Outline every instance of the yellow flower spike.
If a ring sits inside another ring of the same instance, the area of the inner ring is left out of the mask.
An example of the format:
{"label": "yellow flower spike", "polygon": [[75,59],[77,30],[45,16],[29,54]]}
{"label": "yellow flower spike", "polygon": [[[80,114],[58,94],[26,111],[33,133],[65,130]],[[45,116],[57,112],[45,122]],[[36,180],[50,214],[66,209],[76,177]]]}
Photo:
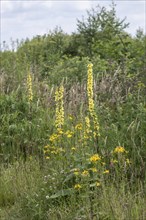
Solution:
{"label": "yellow flower spike", "polygon": [[55,116],[56,116],[55,122],[55,126],[57,129],[62,127],[64,123],[64,105],[63,98],[64,88],[65,87],[61,86],[60,87],[56,89],[55,96],[56,108],[56,112]]}
{"label": "yellow flower spike", "polygon": [[[98,119],[96,115],[94,103],[93,96],[93,72],[92,70],[93,64],[89,63],[87,67],[88,67],[88,72],[87,87],[88,103],[88,107],[90,116],[93,122],[94,128],[94,132],[95,130],[94,136],[93,134],[94,138],[101,136],[100,135],[99,130],[99,126]],[[86,119],[88,124],[88,128],[89,126],[89,124],[90,120]]]}
{"label": "yellow flower spike", "polygon": [[28,73],[27,77],[27,81],[28,95],[28,100],[30,103],[33,99],[32,85],[32,78],[30,73]]}

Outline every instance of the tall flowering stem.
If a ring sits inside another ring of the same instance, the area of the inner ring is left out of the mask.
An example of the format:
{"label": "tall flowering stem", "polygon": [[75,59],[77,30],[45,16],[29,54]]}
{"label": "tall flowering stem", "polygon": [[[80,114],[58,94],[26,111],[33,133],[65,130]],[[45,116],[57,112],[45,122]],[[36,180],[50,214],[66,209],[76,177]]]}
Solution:
{"label": "tall flowering stem", "polygon": [[56,115],[55,122],[55,127],[58,129],[62,127],[64,123],[64,107],[63,96],[64,92],[64,88],[62,85],[56,89],[55,96],[56,108],[56,112],[55,117]]}
{"label": "tall flowering stem", "polygon": [[[93,68],[92,70],[93,64],[91,63],[86,67],[88,67],[87,82],[87,87],[88,103],[88,107],[90,119],[89,119],[91,124],[92,122],[93,124],[93,135],[94,139],[96,139],[98,143],[98,138],[100,136],[99,129],[99,124],[97,115],[96,115],[94,102],[93,95]],[[88,123],[89,125],[89,122]]]}
{"label": "tall flowering stem", "polygon": [[33,100],[33,96],[32,85],[32,77],[30,73],[28,73],[27,78],[27,83],[28,95],[28,99],[29,103]]}

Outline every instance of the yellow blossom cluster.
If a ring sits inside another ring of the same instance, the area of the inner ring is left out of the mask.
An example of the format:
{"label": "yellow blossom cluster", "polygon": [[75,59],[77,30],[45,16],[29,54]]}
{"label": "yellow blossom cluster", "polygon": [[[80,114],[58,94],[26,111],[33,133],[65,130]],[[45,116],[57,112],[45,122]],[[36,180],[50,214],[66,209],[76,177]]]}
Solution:
{"label": "yellow blossom cluster", "polygon": [[89,175],[89,171],[88,170],[84,170],[81,174],[83,176],[88,176]]}
{"label": "yellow blossom cluster", "polygon": [[94,127],[94,137],[100,136],[99,129],[99,124],[98,119],[96,114],[94,105],[93,92],[93,72],[92,70],[93,64],[89,63],[87,67],[88,67],[88,72],[87,87],[88,103],[89,112],[90,116],[93,121]]}
{"label": "yellow blossom cluster", "polygon": [[28,100],[30,103],[33,99],[33,95],[32,86],[32,78],[30,73],[28,73],[27,77],[27,81],[28,95]]}
{"label": "yellow blossom cluster", "polygon": [[93,167],[89,169],[93,172],[97,172],[97,168],[95,167]]}
{"label": "yellow blossom cluster", "polygon": [[75,127],[76,130],[82,130],[82,123],[78,123]]}
{"label": "yellow blossom cluster", "polygon": [[63,148],[49,145],[46,145],[44,148],[44,154],[46,159],[50,159],[51,154],[52,155],[56,155],[60,153],[60,152],[64,152],[65,150]]}
{"label": "yellow blossom cluster", "polygon": [[55,126],[57,129],[61,128],[61,127],[64,123],[64,113],[63,98],[64,88],[62,85],[56,89],[55,95],[56,109],[56,113]]}
{"label": "yellow blossom cluster", "polygon": [[68,130],[64,133],[67,137],[67,138],[71,138],[72,137],[74,133],[72,131]]}
{"label": "yellow blossom cluster", "polygon": [[74,189],[77,189],[78,190],[82,188],[83,187],[79,184],[75,184]]}
{"label": "yellow blossom cluster", "polygon": [[109,170],[106,170],[102,173],[104,174],[108,174],[109,172]]}
{"label": "yellow blossom cluster", "polygon": [[114,150],[114,153],[125,153],[123,152],[127,153],[126,152],[125,148],[121,146],[117,146]]}
{"label": "yellow blossom cluster", "polygon": [[101,158],[98,154],[93,154],[95,155],[91,156],[89,160],[92,162],[96,162],[102,159]]}

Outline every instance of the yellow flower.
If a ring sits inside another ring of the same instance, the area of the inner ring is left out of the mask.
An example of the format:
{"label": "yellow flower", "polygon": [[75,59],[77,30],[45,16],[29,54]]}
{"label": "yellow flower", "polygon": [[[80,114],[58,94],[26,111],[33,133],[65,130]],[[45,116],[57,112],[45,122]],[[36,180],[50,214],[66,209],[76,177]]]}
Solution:
{"label": "yellow flower", "polygon": [[64,108],[63,104],[64,106],[63,99],[64,87],[61,85],[60,87],[56,89],[55,96],[56,108],[56,112],[55,117],[56,115],[55,122],[55,126],[56,128],[60,128],[64,123]]}
{"label": "yellow flower", "polygon": [[96,162],[102,159],[101,158],[98,154],[94,154],[96,155],[91,156],[89,160],[92,162]]}
{"label": "yellow flower", "polygon": [[126,152],[125,148],[121,146],[117,146],[114,150],[114,153],[122,153]]}
{"label": "yellow flower", "polygon": [[90,173],[86,170],[84,170],[81,175],[84,176],[88,176],[89,174]]}
{"label": "yellow flower", "polygon": [[27,81],[28,95],[28,100],[30,103],[33,99],[32,85],[32,78],[30,73],[28,73],[27,77]]}
{"label": "yellow flower", "polygon": [[[96,138],[100,136],[99,130],[99,126],[98,119],[96,115],[94,103],[93,94],[93,73],[92,68],[93,64],[89,63],[87,67],[88,67],[88,72],[87,87],[88,103],[88,107],[91,119],[92,119],[94,126],[94,138]],[[89,126],[89,119],[88,121],[88,128]]]}
{"label": "yellow flower", "polygon": [[75,184],[74,189],[77,189],[78,190],[82,188],[83,187],[79,184]]}
{"label": "yellow flower", "polygon": [[45,148],[43,149],[48,149],[49,147],[49,145],[47,145],[43,147]]}
{"label": "yellow flower", "polygon": [[69,120],[73,120],[73,116],[71,115],[68,116]]}
{"label": "yellow flower", "polygon": [[69,131],[66,131],[65,135],[69,138],[71,138],[73,136],[73,132],[72,132],[68,130]]}
{"label": "yellow flower", "polygon": [[131,163],[129,159],[127,157],[126,162],[128,164],[130,164]]}
{"label": "yellow flower", "polygon": [[57,129],[59,135],[63,134],[63,130],[60,128]]}
{"label": "yellow flower", "polygon": [[54,133],[54,134],[51,135],[49,139],[52,143],[53,142],[60,137],[58,136],[60,135],[58,135]]}
{"label": "yellow flower", "polygon": [[93,167],[89,169],[93,172],[97,172],[97,171],[96,167]]}
{"label": "yellow flower", "polygon": [[49,155],[48,157],[47,155],[46,159],[50,159]]}
{"label": "yellow flower", "polygon": [[106,170],[102,173],[104,174],[108,174],[109,172],[109,170]]}
{"label": "yellow flower", "polygon": [[55,150],[53,150],[49,153],[53,154],[57,154],[58,153],[57,149]]}
{"label": "yellow flower", "polygon": [[82,123],[80,123],[76,125],[75,128],[75,129],[80,130],[82,130]]}
{"label": "yellow flower", "polygon": [[111,163],[118,163],[118,160],[114,159],[115,160],[111,160]]}
{"label": "yellow flower", "polygon": [[79,171],[75,171],[74,173],[75,175],[79,175]]}
{"label": "yellow flower", "polygon": [[76,148],[74,147],[71,148],[72,151],[76,151]]}
{"label": "yellow flower", "polygon": [[96,185],[97,187],[101,185],[99,182],[96,182]]}
{"label": "yellow flower", "polygon": [[60,149],[59,147],[58,152],[65,152],[65,149],[61,148]]}

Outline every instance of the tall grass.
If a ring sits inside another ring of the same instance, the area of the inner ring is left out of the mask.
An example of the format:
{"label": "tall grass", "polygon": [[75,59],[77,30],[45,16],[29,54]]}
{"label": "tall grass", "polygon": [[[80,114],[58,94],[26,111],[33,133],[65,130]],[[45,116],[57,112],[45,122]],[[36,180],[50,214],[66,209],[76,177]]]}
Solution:
{"label": "tall grass", "polygon": [[[146,113],[144,92],[145,87],[137,83],[132,91],[132,86],[124,88],[117,72],[112,77],[103,75],[94,79],[91,86],[94,92],[92,97],[87,93],[88,87],[87,82],[78,83],[74,84],[68,89],[67,81],[63,83],[64,88],[64,92],[59,99],[59,104],[56,103],[55,94],[56,86],[49,87],[45,82],[39,82],[36,77],[32,77],[31,86],[31,94],[29,89],[29,95],[33,94],[33,98],[28,100],[27,79],[24,79],[22,86],[17,88],[9,94],[2,92],[0,105],[1,113],[1,136],[0,140],[1,144],[0,152],[1,166],[0,170],[1,174],[0,179],[0,213],[1,219],[81,219],[122,219],[137,220],[146,218],[146,179],[145,170],[146,166],[145,162],[146,154]],[[98,129],[95,129],[95,118],[99,124]],[[95,107],[89,105],[92,98]],[[61,118],[55,115],[61,112]],[[127,83],[125,75],[125,83]]]}

